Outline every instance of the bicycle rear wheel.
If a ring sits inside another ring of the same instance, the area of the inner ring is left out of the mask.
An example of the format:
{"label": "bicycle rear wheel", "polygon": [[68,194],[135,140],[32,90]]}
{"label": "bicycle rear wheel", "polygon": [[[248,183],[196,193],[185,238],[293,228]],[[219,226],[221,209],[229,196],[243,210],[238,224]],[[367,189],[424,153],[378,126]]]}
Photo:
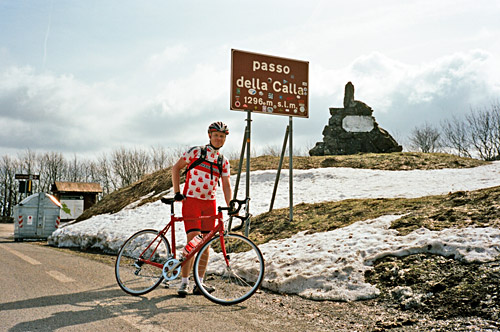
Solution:
{"label": "bicycle rear wheel", "polygon": [[[262,254],[257,246],[250,239],[238,234],[228,234],[223,237],[226,250],[228,265],[221,250],[220,236],[216,236],[204,245],[196,257],[194,265],[194,272],[195,282],[205,297],[211,301],[219,304],[226,305],[237,304],[247,299],[255,293],[263,280],[264,272],[264,260]],[[204,278],[207,288],[200,281],[199,276],[200,272],[203,268],[203,254],[208,251],[210,252],[205,274]],[[216,289],[208,289],[212,287]]]}
{"label": "bicycle rear wheel", "polygon": [[123,245],[118,253],[115,265],[115,275],[119,286],[126,292],[132,295],[142,295],[152,290],[160,284],[163,279],[162,268],[151,264],[155,263],[163,265],[171,253],[169,243],[163,235],[158,236],[158,231],[149,229],[138,232],[131,236]]}

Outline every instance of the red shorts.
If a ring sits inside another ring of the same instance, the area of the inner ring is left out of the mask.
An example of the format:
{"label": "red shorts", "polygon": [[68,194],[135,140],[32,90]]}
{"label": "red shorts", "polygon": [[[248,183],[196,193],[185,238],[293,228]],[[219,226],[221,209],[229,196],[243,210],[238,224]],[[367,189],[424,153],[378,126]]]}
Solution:
{"label": "red shorts", "polygon": [[199,219],[200,216],[212,216],[216,215],[216,200],[204,200],[188,197],[183,201],[182,210],[182,214],[184,218],[190,220],[184,220],[184,224],[186,232],[187,233],[195,231],[200,231],[205,234],[206,234],[213,230],[215,226],[215,218],[205,219]]}

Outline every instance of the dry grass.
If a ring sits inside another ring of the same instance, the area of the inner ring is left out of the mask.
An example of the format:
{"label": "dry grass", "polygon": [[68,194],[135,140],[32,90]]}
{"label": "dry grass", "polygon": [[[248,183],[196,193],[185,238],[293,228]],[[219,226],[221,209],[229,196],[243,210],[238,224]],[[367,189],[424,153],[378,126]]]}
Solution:
{"label": "dry grass", "polygon": [[[305,169],[331,167],[341,167],[392,170],[433,169],[474,167],[485,164],[486,162],[474,159],[457,157],[452,155],[439,153],[399,153],[377,154],[370,153],[344,156],[294,157],[293,164],[294,169]],[[171,168],[167,168],[146,176],[138,182],[116,191],[106,196],[99,202],[80,216],[77,221],[85,220],[95,215],[107,213],[115,213],[132,203],[141,200],[140,205],[159,199],[158,195],[172,187],[171,176]],[[261,156],[251,159],[251,170],[277,170],[279,163],[279,157],[267,156]],[[231,160],[231,174],[237,174],[239,160]],[[288,158],[284,158],[282,169],[288,169]],[[244,160],[242,172],[246,171],[246,164]],[[145,195],[151,195],[145,199]]]}
{"label": "dry grass", "polygon": [[311,233],[328,231],[349,225],[355,222],[379,217],[390,214],[406,214],[403,217],[394,221],[391,228],[398,230],[402,236],[422,227],[438,231],[446,228],[481,227],[491,226],[500,228],[500,186],[486,189],[467,192],[462,191],[448,194],[408,199],[403,198],[385,199],[351,199],[335,202],[327,202],[311,204],[301,204],[294,206],[294,216],[293,221],[289,221],[289,208],[275,210],[260,215],[252,219],[251,226],[251,238],[260,244],[275,239],[287,238],[298,232],[307,230]]}
{"label": "dry grass", "polygon": [[[371,153],[351,155],[333,156],[293,157],[293,169],[305,169],[335,167],[343,167],[387,170],[438,169],[449,168],[467,168],[487,164],[487,162],[475,159],[467,158],[463,158],[452,155],[440,153],[426,153],[403,152],[399,153],[385,153],[379,154]],[[251,171],[260,170],[277,169],[279,164],[279,157],[269,156],[260,156],[251,159]],[[235,160],[231,161],[232,173],[236,173],[239,161]],[[289,158],[285,156],[282,169],[288,169],[288,162]],[[242,167],[245,168],[245,162]]]}

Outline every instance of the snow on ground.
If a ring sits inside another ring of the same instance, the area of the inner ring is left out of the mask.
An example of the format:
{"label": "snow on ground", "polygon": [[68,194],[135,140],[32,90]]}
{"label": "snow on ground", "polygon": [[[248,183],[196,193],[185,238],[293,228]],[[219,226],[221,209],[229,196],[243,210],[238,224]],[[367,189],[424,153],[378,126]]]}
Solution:
{"label": "snow on ground", "polygon": [[[350,300],[371,298],[378,294],[379,290],[364,281],[364,273],[375,259],[388,255],[402,256],[416,253],[429,252],[469,262],[478,261],[484,262],[493,260],[500,255],[500,229],[482,228],[448,229],[436,232],[421,228],[405,236],[398,236],[397,231],[389,229],[391,222],[400,216],[384,216],[376,219],[358,222],[346,227],[325,233],[309,234],[301,232],[288,239],[272,241],[259,246],[266,260],[266,275],[262,286],[279,292],[294,293],[313,299]],[[341,168],[328,168],[293,171],[294,204],[333,201],[354,198],[404,197],[408,198],[441,194],[462,190],[473,190],[500,185],[500,161],[488,165],[469,169],[420,170],[406,171],[389,171]],[[158,201],[138,207],[133,204],[118,213],[95,216],[87,220],[55,230],[48,242],[63,247],[98,248],[107,252],[115,253],[129,236],[139,230],[147,228],[160,229],[169,221],[170,208]],[[254,216],[268,210],[277,171],[257,171],[251,173],[250,210]],[[288,171],[282,172],[274,208],[288,207]],[[177,245],[180,249],[185,242],[184,226],[179,222],[176,227]],[[239,188],[240,198],[245,190],[243,185]],[[180,204],[176,204],[176,214],[180,213]],[[218,201],[223,202],[222,196],[219,191]],[[234,183],[236,177],[230,179]]]}
{"label": "snow on ground", "polygon": [[423,228],[404,236],[398,236],[398,231],[389,229],[391,222],[400,216],[383,216],[376,219],[358,222],[346,227],[328,232],[308,235],[302,232],[288,239],[269,242],[260,246],[266,261],[266,278],[263,286],[270,289],[281,292],[298,294],[304,297],[320,300],[328,299],[349,301],[375,297],[380,292],[377,288],[364,281],[364,272],[371,268],[372,261],[388,255],[404,256],[419,253],[433,253],[456,258],[465,261],[490,261],[500,254],[500,230],[493,228],[471,229],[451,229],[435,232]]}

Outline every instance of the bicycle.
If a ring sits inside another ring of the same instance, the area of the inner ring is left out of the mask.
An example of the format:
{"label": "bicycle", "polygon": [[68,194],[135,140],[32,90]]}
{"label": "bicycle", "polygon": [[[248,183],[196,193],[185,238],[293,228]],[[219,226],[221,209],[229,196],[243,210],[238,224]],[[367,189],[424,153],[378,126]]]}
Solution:
{"label": "bicycle", "polygon": [[[139,231],[126,240],[119,251],[115,265],[115,276],[119,285],[126,293],[137,296],[145,294],[156,288],[163,280],[170,281],[175,279],[180,275],[182,266],[197,253],[193,268],[194,280],[203,295],[211,301],[223,305],[230,305],[239,303],[251,297],[258,289],[263,279],[264,273],[264,258],[258,247],[249,239],[242,235],[228,232],[231,228],[231,220],[226,231],[224,224],[222,211],[228,211],[229,216],[240,218],[243,224],[250,216],[247,211],[244,217],[237,215],[243,205],[247,206],[249,199],[241,200],[231,200],[228,207],[218,207],[218,214],[211,216],[202,216],[201,219],[216,219],[216,226],[209,234],[205,235],[199,244],[185,257],[177,258],[175,242],[175,222],[188,220],[174,215],[174,198],[162,198],[161,201],[171,206],[171,213],[170,220],[162,230],[147,229]],[[210,258],[205,272],[204,281],[215,287],[215,291],[209,292],[200,281],[200,256],[209,249]],[[167,239],[166,233],[171,229],[171,244]]]}

